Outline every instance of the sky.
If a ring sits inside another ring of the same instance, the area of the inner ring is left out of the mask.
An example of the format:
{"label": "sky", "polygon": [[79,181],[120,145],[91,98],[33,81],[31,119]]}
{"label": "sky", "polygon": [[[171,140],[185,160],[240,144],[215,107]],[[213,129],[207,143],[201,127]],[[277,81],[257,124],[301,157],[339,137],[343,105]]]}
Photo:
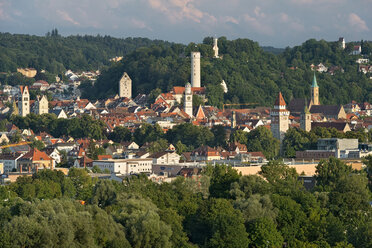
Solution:
{"label": "sky", "polygon": [[335,41],[340,37],[344,37],[346,41],[372,40],[372,0],[0,0],[0,32],[5,32],[38,35],[44,35],[53,28],[57,28],[60,34],[64,36],[77,34],[108,35],[119,38],[134,37],[146,37],[152,39],[158,39],[187,44],[190,42],[201,43],[204,37],[210,36],[219,37],[224,36],[228,39],[247,38],[258,42],[262,46],[285,47],[299,45],[311,38]]}

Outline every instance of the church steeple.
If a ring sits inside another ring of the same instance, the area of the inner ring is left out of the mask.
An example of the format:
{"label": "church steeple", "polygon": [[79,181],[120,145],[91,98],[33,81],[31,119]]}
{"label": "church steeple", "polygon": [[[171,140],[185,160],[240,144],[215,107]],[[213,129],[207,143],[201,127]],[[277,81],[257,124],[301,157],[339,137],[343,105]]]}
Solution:
{"label": "church steeple", "polygon": [[319,100],[319,87],[317,83],[315,72],[314,73],[311,89],[311,100],[313,105],[320,105]]}

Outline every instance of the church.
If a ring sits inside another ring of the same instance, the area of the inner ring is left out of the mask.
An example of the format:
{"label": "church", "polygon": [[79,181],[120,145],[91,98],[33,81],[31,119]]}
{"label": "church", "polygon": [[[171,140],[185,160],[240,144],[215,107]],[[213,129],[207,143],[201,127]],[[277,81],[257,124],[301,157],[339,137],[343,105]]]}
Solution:
{"label": "church", "polygon": [[[332,122],[335,120],[346,119],[346,113],[342,105],[321,105],[319,98],[319,88],[315,74],[310,88],[311,95],[309,101],[305,98],[296,98],[292,99],[287,108],[287,106],[281,93],[279,92],[278,96],[275,102],[274,107],[271,112],[271,129],[273,136],[282,141],[286,132],[289,128],[289,116],[300,119],[300,128],[306,131],[309,131],[313,128],[319,126],[334,127],[339,130],[336,126],[340,124],[340,122]],[[313,122],[311,117],[316,115],[321,118],[322,122]]]}

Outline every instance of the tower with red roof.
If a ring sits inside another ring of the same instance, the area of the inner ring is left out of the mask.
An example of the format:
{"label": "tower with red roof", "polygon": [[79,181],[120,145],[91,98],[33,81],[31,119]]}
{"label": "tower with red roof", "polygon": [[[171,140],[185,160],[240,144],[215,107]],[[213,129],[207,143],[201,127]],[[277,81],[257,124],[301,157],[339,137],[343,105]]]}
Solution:
{"label": "tower with red roof", "polygon": [[282,142],[283,139],[286,132],[289,128],[289,116],[290,112],[286,109],[286,104],[282,95],[280,91],[274,104],[274,108],[272,110],[270,114],[271,118],[271,130],[273,134],[274,137],[278,139]]}

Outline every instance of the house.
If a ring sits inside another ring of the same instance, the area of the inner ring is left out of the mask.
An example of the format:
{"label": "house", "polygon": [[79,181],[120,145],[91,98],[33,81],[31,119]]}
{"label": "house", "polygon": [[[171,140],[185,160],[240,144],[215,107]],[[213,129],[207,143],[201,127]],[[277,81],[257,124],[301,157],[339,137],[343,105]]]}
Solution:
{"label": "house", "polygon": [[153,164],[178,164],[180,160],[181,156],[176,153],[177,152],[171,151],[163,151],[165,152],[160,152],[152,154],[149,158],[152,158],[153,160]]}
{"label": "house", "polygon": [[9,139],[7,135],[5,135],[7,134],[3,132],[2,134],[1,132],[0,140],[0,144],[9,143],[10,140]]}
{"label": "house", "polygon": [[350,125],[348,123],[344,122],[312,122],[311,125],[311,129],[313,129],[317,127],[332,128],[334,128],[341,132],[344,132],[351,131]]}
{"label": "house", "polygon": [[247,153],[247,149],[246,145],[242,144],[241,144],[238,142],[234,142],[229,145],[229,151],[233,151],[237,153],[235,154],[243,153]]}
{"label": "house", "polygon": [[351,55],[357,55],[361,54],[361,46],[359,45],[357,45],[353,47],[353,52],[352,50]]}
{"label": "house", "polygon": [[54,114],[56,115],[58,119],[63,118],[63,119],[67,119],[68,117],[66,113],[63,109],[53,109],[48,111],[50,112],[48,113]]}
{"label": "house", "polygon": [[135,158],[137,159],[115,159],[101,160],[97,160],[93,161],[93,166],[98,166],[102,171],[106,169],[110,171],[110,173],[120,174],[124,175],[128,175],[144,173],[151,173],[152,169],[152,158],[139,159]]}
{"label": "house", "polygon": [[36,171],[39,169],[53,169],[54,167],[54,162],[53,158],[49,157],[45,152],[40,151],[36,148],[33,148],[32,150],[22,156],[18,161],[18,170],[19,172],[28,171]]}
{"label": "house", "polygon": [[206,146],[202,146],[191,152],[190,159],[194,161],[203,161],[220,160],[221,158],[221,156],[219,151],[210,147],[205,145]]}
{"label": "house", "polygon": [[321,114],[327,118],[328,119],[346,119],[346,113],[342,105],[312,105],[310,109],[310,113],[313,114]]}
{"label": "house", "polygon": [[62,158],[61,153],[57,150],[59,149],[53,148],[48,148],[43,151],[50,157],[53,158],[54,164],[55,162],[54,166],[54,168],[56,164],[60,163]]}
{"label": "house", "polygon": [[79,168],[92,168],[93,166],[93,160],[88,157],[84,155],[84,156],[81,157],[75,160],[74,165],[74,167]]}
{"label": "house", "polygon": [[20,153],[11,153],[9,154],[0,154],[0,163],[2,163],[4,167],[3,166],[4,172],[4,173],[11,172],[17,169],[17,163],[18,159],[22,157],[22,154]]}

